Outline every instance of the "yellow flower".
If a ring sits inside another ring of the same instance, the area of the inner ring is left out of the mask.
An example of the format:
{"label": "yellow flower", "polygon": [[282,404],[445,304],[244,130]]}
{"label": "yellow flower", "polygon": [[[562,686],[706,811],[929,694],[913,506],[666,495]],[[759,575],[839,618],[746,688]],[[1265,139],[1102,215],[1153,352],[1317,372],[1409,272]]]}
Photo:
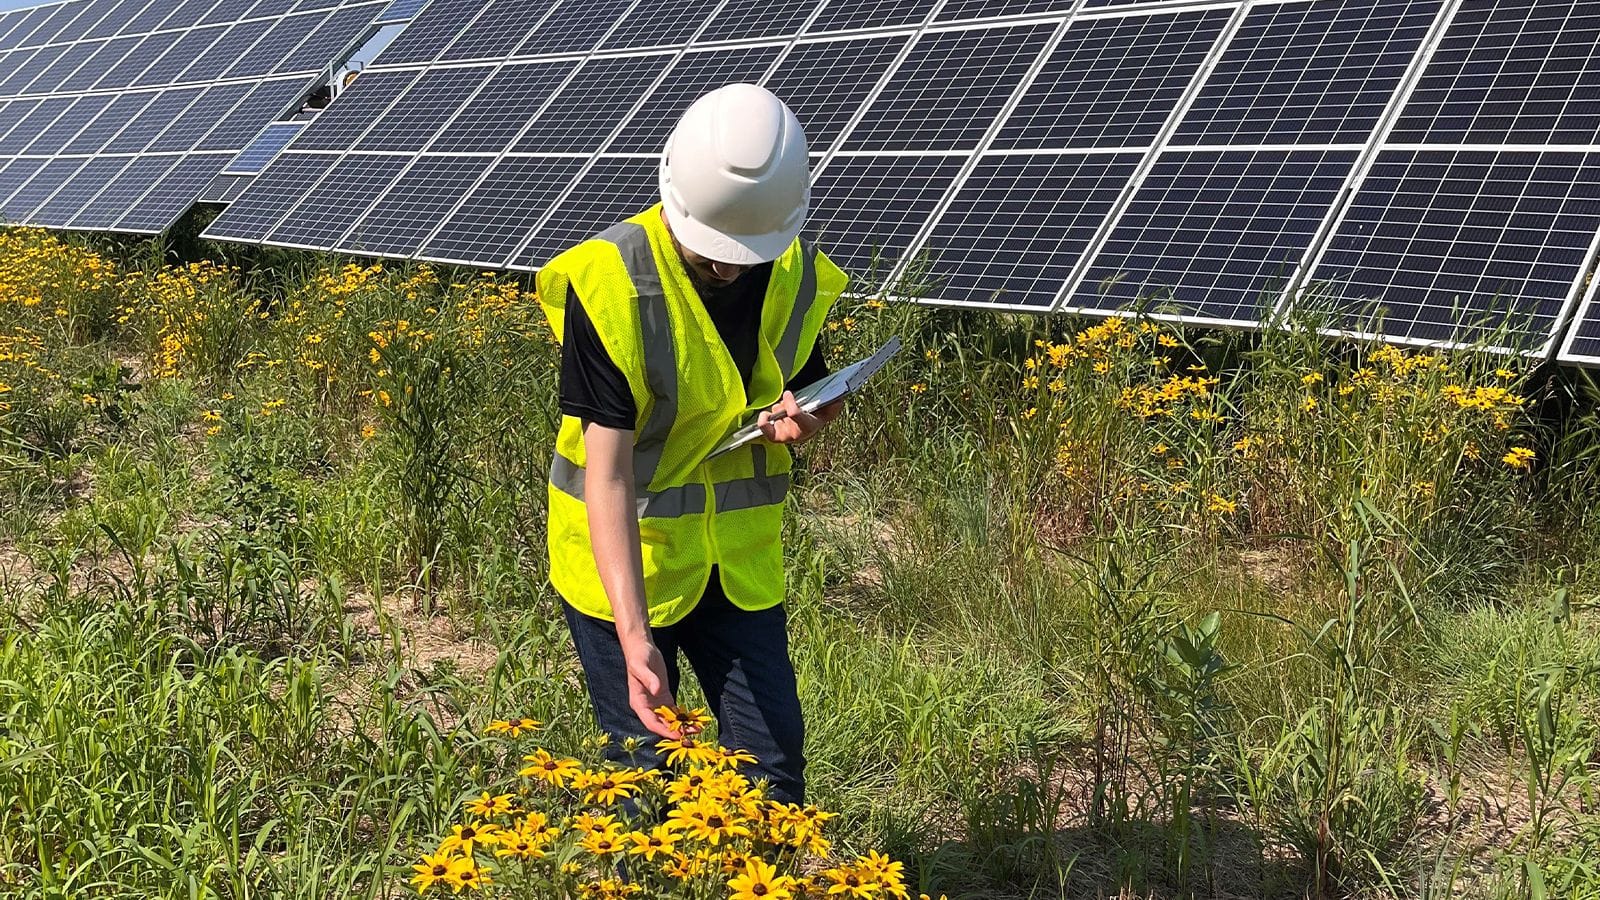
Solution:
{"label": "yellow flower", "polygon": [[1520,469],[1531,469],[1531,464],[1537,456],[1533,450],[1523,447],[1513,447],[1502,457],[1502,461],[1510,467]]}
{"label": "yellow flower", "polygon": [[417,889],[418,893],[424,893],[436,883],[442,881],[448,884],[452,883],[450,878],[452,865],[459,859],[450,854],[441,852],[431,855],[424,854],[421,863],[412,866],[415,873],[409,881]]}
{"label": "yellow flower", "polygon": [[690,838],[717,846],[724,840],[730,840],[736,837],[751,837],[750,830],[717,805],[703,802],[693,802],[676,807],[669,814],[667,826],[685,832]]}
{"label": "yellow flower", "polygon": [[506,720],[494,720],[484,729],[485,733],[492,734],[503,733],[515,738],[525,731],[532,731],[541,727],[541,723],[533,719],[520,717]]}
{"label": "yellow flower", "polygon": [[1022,412],[1021,417],[1024,420],[1032,420],[1037,414],[1039,410],[1035,407],[1030,407]]}
{"label": "yellow flower", "polygon": [[837,896],[854,900],[870,900],[879,892],[879,885],[872,873],[864,872],[854,866],[839,866],[822,871],[821,876],[828,884],[827,895],[831,897]]}
{"label": "yellow flower", "polygon": [[690,710],[674,706],[662,706],[654,710],[668,729],[686,735],[700,734],[712,720],[705,708],[697,708]]}
{"label": "yellow flower", "polygon": [[1318,401],[1314,396],[1306,395],[1302,400],[1301,409],[1306,412],[1310,412],[1315,411],[1318,407]]}
{"label": "yellow flower", "polygon": [[373,424],[364,424],[361,430],[361,437],[365,440],[372,440],[377,434],[377,429]]}
{"label": "yellow flower", "polygon": [[508,793],[494,796],[485,791],[480,797],[470,801],[466,805],[467,811],[478,818],[488,818],[500,815],[508,815],[516,811],[511,801],[513,795]]}
{"label": "yellow flower", "polygon": [[728,882],[729,900],[791,900],[795,881],[791,876],[779,876],[775,867],[758,858],[746,858],[744,862],[743,871]]}
{"label": "yellow flower", "polygon": [[1214,493],[1210,495],[1208,503],[1208,511],[1213,513],[1228,514],[1234,513],[1237,509],[1237,505],[1235,501],[1229,500],[1217,494]]}
{"label": "yellow flower", "polygon": [[470,857],[475,848],[492,846],[498,843],[503,832],[500,827],[491,823],[473,822],[466,825],[453,825],[453,833],[442,841],[439,847],[440,852],[457,852]]}
{"label": "yellow flower", "polygon": [[720,758],[720,754],[715,748],[697,743],[690,735],[677,739],[664,739],[656,743],[657,748],[666,753],[668,765],[675,766],[682,762],[692,764],[705,764]]}
{"label": "yellow flower", "polygon": [[620,826],[616,824],[616,817],[612,815],[593,815],[589,813],[583,813],[573,818],[570,824],[574,830],[587,836],[613,829],[620,830]]}
{"label": "yellow flower", "polygon": [[670,856],[673,852],[673,845],[681,839],[680,835],[663,825],[657,825],[647,834],[643,832],[631,832],[623,836],[634,845],[628,848],[628,853],[632,855],[641,855],[653,862],[658,854]]}
{"label": "yellow flower", "polygon": [[475,861],[468,855],[452,862],[447,880],[455,889],[458,894],[464,888],[476,890],[493,883],[488,873],[479,869]]}
{"label": "yellow flower", "polygon": [[579,842],[580,847],[591,854],[602,859],[621,852],[626,849],[623,837],[623,830],[621,825],[613,823],[602,829],[587,833]]}
{"label": "yellow flower", "polygon": [[93,406],[99,402],[95,396],[91,394],[84,394],[82,397],[83,404],[87,406]]}
{"label": "yellow flower", "polygon": [[585,793],[585,802],[595,804],[608,805],[631,796],[637,791],[636,782],[648,776],[636,771],[606,771],[581,771],[572,777],[571,785],[575,789]]}
{"label": "yellow flower", "polygon": [[1319,372],[1312,372],[1301,377],[1301,383],[1307,387],[1320,383],[1324,380],[1323,374]]}
{"label": "yellow flower", "polygon": [[923,382],[916,382],[910,386],[910,391],[915,394],[920,394],[928,392],[928,385]]}

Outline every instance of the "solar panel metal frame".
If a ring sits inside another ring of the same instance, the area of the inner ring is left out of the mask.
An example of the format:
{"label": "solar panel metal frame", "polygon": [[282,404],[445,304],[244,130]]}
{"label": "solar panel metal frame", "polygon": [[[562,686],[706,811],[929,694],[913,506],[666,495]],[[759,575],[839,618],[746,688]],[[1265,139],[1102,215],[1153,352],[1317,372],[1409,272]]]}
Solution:
{"label": "solar panel metal frame", "polygon": [[[1558,147],[1554,145],[1469,144],[1386,144],[1389,137],[1465,0],[1446,0],[1442,14],[1403,83],[1393,95],[1383,121],[1375,129],[1363,159],[1359,160],[1342,193],[1343,201],[1332,209],[1317,237],[1275,307],[1267,325],[1283,328],[1290,324],[1296,303],[1331,246],[1333,237],[1353,207],[1356,195],[1383,151],[1392,149],[1488,151],[1503,150],[1547,151],[1558,150],[1600,151],[1600,147]],[[1590,248],[1587,266],[1582,267],[1542,342],[1534,349],[1488,345],[1479,340],[1436,340],[1378,333],[1357,328],[1325,327],[1317,329],[1325,337],[1381,342],[1429,349],[1479,349],[1495,353],[1541,360],[1554,357],[1564,338],[1570,340],[1574,311],[1584,290],[1583,279],[1592,268],[1600,245],[1600,234]]]}
{"label": "solar panel metal frame", "polygon": [[1567,329],[1554,356],[1558,361],[1591,367],[1600,367],[1600,353],[1590,354],[1577,352],[1573,347],[1580,339],[1589,340],[1581,335],[1581,329],[1584,322],[1592,318],[1600,318],[1600,273],[1595,272],[1595,261],[1600,255],[1600,233],[1597,233],[1594,244],[1590,248],[1590,265],[1584,270],[1590,281],[1582,293],[1582,298],[1569,318],[1562,326]]}

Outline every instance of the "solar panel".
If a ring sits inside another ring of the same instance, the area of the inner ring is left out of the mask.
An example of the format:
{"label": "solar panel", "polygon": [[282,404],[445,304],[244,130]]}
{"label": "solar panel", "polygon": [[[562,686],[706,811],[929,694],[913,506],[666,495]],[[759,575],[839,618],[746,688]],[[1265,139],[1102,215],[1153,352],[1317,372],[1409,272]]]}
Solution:
{"label": "solar panel", "polygon": [[836,157],[814,180],[807,229],[839,266],[866,284],[868,290],[882,284],[953,185],[966,159],[940,155]]}
{"label": "solar panel", "polygon": [[217,84],[208,88],[174,121],[150,143],[148,149],[153,152],[182,151],[192,148],[221,120],[227,116],[252,89],[249,83]]}
{"label": "solar panel", "polygon": [[355,49],[370,25],[372,17],[382,9],[382,0],[377,2],[349,5],[335,10],[285,59],[271,70],[275,73],[306,72],[321,70],[342,59]]}
{"label": "solar panel", "polygon": [[1137,151],[1120,153],[1056,153],[1017,155],[987,155],[982,157],[932,227],[910,267],[908,278],[921,284],[920,296],[934,301],[966,305],[985,304],[1048,310],[1132,177],[1143,154]]}
{"label": "solar panel", "polygon": [[817,11],[823,0],[772,0],[766,3],[759,0],[729,0],[711,18],[697,39],[701,42],[793,36],[798,33],[813,14]]}
{"label": "solar panel", "polygon": [[84,38],[89,39],[114,37],[119,33],[126,17],[132,15],[144,6],[143,0],[109,0],[110,11],[84,33]]}
{"label": "solar panel", "polygon": [[227,19],[209,20],[209,13],[219,4],[219,0],[182,0],[163,21],[159,27],[192,27],[204,23],[209,24],[213,21],[226,24]]}
{"label": "solar panel", "polygon": [[[48,161],[41,158],[14,158],[5,163],[4,168],[0,170],[0,203],[7,199],[32,177]],[[1,217],[0,221],[10,221]]]}
{"label": "solar panel", "polygon": [[1172,142],[1185,144],[1366,143],[1417,53],[1443,3],[1438,0],[1399,2],[1321,0],[1309,3],[1288,3],[1252,9],[1201,89],[1193,108],[1180,124]]}
{"label": "solar panel", "polygon": [[[143,92],[118,95],[108,104],[74,137],[62,145],[61,152],[70,154],[99,152],[116,134],[157,97],[158,91]],[[0,141],[0,148],[4,147],[4,141]]]}
{"label": "solar panel", "polygon": [[230,161],[224,169],[224,174],[256,174],[263,170],[304,127],[305,123],[299,122],[270,124],[255,140]]}
{"label": "solar panel", "polygon": [[1591,245],[1600,228],[1600,153],[1485,150],[1387,150],[1380,154],[1334,236],[1314,278],[1339,300],[1349,326],[1369,331],[1367,318],[1376,314],[1386,337],[1428,342],[1491,339],[1498,347],[1516,343],[1535,351],[1549,342],[1564,306],[1587,265]]}
{"label": "solar panel", "polygon": [[495,72],[429,144],[431,152],[499,152],[505,149],[577,65],[573,61],[509,63]]}
{"label": "solar panel", "polygon": [[533,269],[542,265],[558,253],[609,226],[650,207],[658,197],[659,160],[633,157],[601,157],[572,187],[571,191],[530,237],[528,244],[518,252],[513,262],[513,268]]}
{"label": "solar panel", "polygon": [[1390,136],[1392,143],[1596,144],[1600,131],[1600,6],[1579,0],[1466,0],[1457,12]]}
{"label": "solar panel", "polygon": [[100,90],[124,88],[132,84],[135,79],[182,36],[178,31],[148,34],[115,65],[108,69],[93,87]]}
{"label": "solar panel", "polygon": [[1023,15],[1061,13],[1069,11],[1074,4],[1074,0],[948,0],[935,16],[935,21],[940,23],[964,20]]}
{"label": "solar panel", "polygon": [[909,40],[906,35],[804,41],[794,46],[763,84],[790,107],[805,127],[808,145],[812,152],[824,152],[830,149]]}
{"label": "solar panel", "polygon": [[42,131],[47,128],[74,103],[76,98],[70,97],[48,97],[19,118],[16,125],[0,140],[0,154],[12,154],[21,152]]}
{"label": "solar panel", "polygon": [[1600,315],[1596,315],[1596,292],[1600,287],[1600,279],[1594,279],[1592,273],[1586,294],[1571,328],[1560,350],[1559,357],[1562,361],[1579,363],[1591,366],[1600,365]]}
{"label": "solar panel", "polygon": [[388,72],[383,71],[363,74],[331,105],[312,120],[297,143],[297,150],[324,150],[343,149],[353,144],[370,125],[416,80],[420,73],[416,71]]}
{"label": "solar panel", "polygon": [[58,148],[66,145],[75,136],[114,99],[108,95],[84,95],[71,101],[71,105],[48,127],[41,131],[34,140],[23,149],[22,153],[37,152],[43,154],[54,154]]}
{"label": "solar panel", "polygon": [[[1150,146],[1215,45],[1233,12],[1225,8],[1194,12],[1078,21],[1069,27],[1013,111],[1005,120],[990,146],[997,149],[1054,149]],[[1151,54],[1150,47],[1162,47],[1161,54]]]}
{"label": "solar panel", "polygon": [[557,94],[514,146],[514,151],[526,153],[595,152],[617,125],[631,112],[639,97],[656,79],[673,59],[671,52],[654,55],[589,59]]}
{"label": "solar panel", "polygon": [[62,80],[58,87],[58,91],[70,91],[89,90],[111,68],[116,66],[142,40],[138,35],[107,39],[98,43],[83,65],[73,73]]}
{"label": "solar panel", "polygon": [[26,61],[12,69],[10,73],[0,81],[0,95],[15,95],[24,93],[26,88],[47,68],[69,49],[64,45],[37,48]]}
{"label": "solar panel", "polygon": [[246,174],[233,174],[223,173],[215,177],[200,194],[196,201],[203,203],[230,203],[239,197],[252,181],[253,176]]}
{"label": "solar panel", "polygon": [[116,222],[115,230],[149,233],[158,233],[167,227],[194,203],[200,192],[220,170],[227,160],[226,155],[190,155],[180,157],[178,162]]}
{"label": "solar panel", "polygon": [[913,25],[918,25],[924,22],[937,4],[935,0],[881,0],[871,3],[859,3],[848,0],[829,0],[823,7],[820,14],[807,29],[807,33],[813,33]]}
{"label": "solar panel", "polygon": [[[484,0],[432,0],[417,18],[410,23],[372,62],[374,67],[422,63],[432,61],[453,40],[463,32],[484,7]],[[372,77],[364,74],[362,78]]]}
{"label": "solar panel", "polygon": [[67,227],[82,230],[101,230],[113,228],[119,219],[159,180],[178,162],[181,155],[136,156],[124,171],[110,182],[69,221]]}
{"label": "solar panel", "polygon": [[616,23],[619,16],[631,6],[634,0],[562,0],[515,49],[515,55],[530,56],[590,51],[602,40]]}
{"label": "solar panel", "polygon": [[327,12],[315,11],[277,20],[243,53],[235,51],[232,59],[216,67],[223,78],[235,78],[261,76],[274,71],[299,44],[327,18]]}
{"label": "solar panel", "polygon": [[161,92],[123,127],[104,147],[104,152],[139,152],[145,150],[153,139],[197,99],[204,89],[199,86]]}
{"label": "solar panel", "polygon": [[263,125],[282,115],[293,102],[304,93],[305,81],[301,78],[284,78],[257,83],[232,111],[218,122],[194,148],[200,151],[241,149],[261,131]]}
{"label": "solar panel", "polygon": [[420,158],[396,180],[382,197],[336,246],[342,250],[376,255],[409,256],[416,252],[434,229],[435,223],[455,206],[457,198],[469,191],[494,160],[488,157],[428,156]]}
{"label": "solar panel", "polygon": [[58,90],[61,82],[73,74],[99,47],[98,43],[85,43],[71,44],[24,89],[23,93],[46,93]]}
{"label": "solar panel", "polygon": [[393,178],[409,161],[403,154],[350,156],[340,160],[269,235],[272,242],[314,249],[330,246],[342,236],[346,231],[386,189]]}
{"label": "solar panel", "polygon": [[759,81],[781,52],[781,44],[750,47],[689,51],[676,60],[659,83],[650,91],[619,133],[606,147],[607,152],[659,152],[677,121],[694,100],[708,91],[729,83]]}
{"label": "solar panel", "polygon": [[415,17],[425,6],[428,0],[391,0],[376,20],[379,24],[385,24],[407,21]]}
{"label": "solar panel", "polygon": [[427,71],[400,96],[399,100],[374,122],[366,132],[353,146],[358,150],[417,151],[462,107],[466,100],[489,76],[493,66],[482,65],[468,68],[451,68]]}
{"label": "solar panel", "polygon": [[97,157],[89,160],[86,165],[65,181],[58,190],[27,217],[32,224],[51,227],[62,227],[78,212],[80,208],[102,190],[106,184],[128,166],[133,159],[129,157]]}
{"label": "solar panel", "polygon": [[[129,83],[135,87],[166,85],[189,80],[208,80],[215,77],[217,73],[201,74],[206,70],[196,70],[194,75],[187,79],[180,78],[181,74],[201,60],[208,57],[208,52],[237,26],[217,25],[185,32],[174,42],[149,66]],[[251,22],[240,25],[251,30],[264,26],[265,22]]]}
{"label": "solar panel", "polygon": [[973,150],[1036,59],[1056,26],[1047,24],[1022,25],[925,33],[918,38],[905,62],[892,73],[860,122],[846,137],[842,148],[848,151]]}
{"label": "solar panel", "polygon": [[478,263],[488,260],[502,261],[509,257],[558,196],[573,180],[585,161],[571,158],[507,157],[497,163],[428,241],[419,254],[420,258],[443,262]]}
{"label": "solar panel", "polygon": [[123,34],[132,34],[148,32],[160,26],[179,5],[180,0],[153,0],[142,7],[128,10],[131,14],[118,33]]}
{"label": "solar panel", "polygon": [[205,229],[205,236],[226,239],[261,240],[314,187],[338,160],[338,155],[288,152],[279,156],[271,165],[255,178],[236,203],[232,204]]}
{"label": "solar panel", "polygon": [[198,20],[196,24],[203,25],[231,22],[243,18],[254,4],[254,0],[222,0]]}
{"label": "solar panel", "polygon": [[554,5],[553,0],[534,2],[527,0],[489,0],[482,14],[447,47],[441,58],[446,60],[495,59],[508,55],[537,27]]}
{"label": "solar panel", "polygon": [[48,161],[0,205],[0,211],[7,222],[27,222],[32,211],[87,162],[85,158],[57,158]]}
{"label": "solar panel", "polygon": [[688,42],[717,7],[717,3],[708,3],[703,0],[640,0],[622,18],[616,27],[600,45],[600,50],[633,49],[678,45]]}

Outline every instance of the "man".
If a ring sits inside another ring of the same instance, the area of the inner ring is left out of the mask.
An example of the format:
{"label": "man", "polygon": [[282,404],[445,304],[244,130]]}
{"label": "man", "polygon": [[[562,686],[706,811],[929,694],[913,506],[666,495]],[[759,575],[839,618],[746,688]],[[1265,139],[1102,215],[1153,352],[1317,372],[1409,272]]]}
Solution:
{"label": "man", "polygon": [[[804,792],[803,723],[787,644],[781,531],[793,446],[806,441],[840,412],[838,404],[809,415],[787,390],[827,375],[816,340],[848,278],[799,235],[810,202],[807,145],[798,119],[775,95],[753,84],[732,84],[704,95],[687,110],[669,138],[659,167],[662,203],[555,257],[538,275],[539,298],[562,344],[560,397],[563,416],[548,490],[551,567],[601,728],[613,738],[608,752],[614,760],[660,766],[656,740],[680,736],[653,711],[672,702],[678,691],[680,650],[699,679],[726,746],[747,750],[758,759],[750,774],[767,780],[772,799],[802,803]],[[706,455],[753,413],[766,438],[710,460]],[[621,744],[631,736],[642,748],[630,755]]]}

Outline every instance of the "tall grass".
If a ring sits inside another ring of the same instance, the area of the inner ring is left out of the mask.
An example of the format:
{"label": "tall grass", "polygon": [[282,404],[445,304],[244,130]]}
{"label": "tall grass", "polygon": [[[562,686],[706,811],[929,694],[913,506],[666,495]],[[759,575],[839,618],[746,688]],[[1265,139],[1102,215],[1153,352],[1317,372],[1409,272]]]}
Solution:
{"label": "tall grass", "polygon": [[[1327,340],[1310,319],[1258,335],[1194,332],[1144,318],[1088,322],[927,309],[863,298],[843,302],[824,333],[829,360],[839,364],[900,333],[908,346],[899,361],[803,454],[788,531],[793,646],[806,713],[814,800],[841,813],[831,832],[842,853],[882,848],[907,861],[915,890],[969,897],[1143,896],[1600,897],[1600,639],[1595,630],[1595,395],[1582,378],[1471,350],[1433,353]],[[404,896],[411,863],[462,819],[462,803],[515,762],[481,731],[490,719],[527,714],[547,723],[540,742],[578,752],[593,730],[543,560],[544,482],[555,419],[556,350],[524,283],[481,273],[306,258],[246,272],[207,263],[162,266],[147,252],[123,260],[17,229],[0,239],[0,588],[7,623],[0,662],[0,894],[49,897]]]}

